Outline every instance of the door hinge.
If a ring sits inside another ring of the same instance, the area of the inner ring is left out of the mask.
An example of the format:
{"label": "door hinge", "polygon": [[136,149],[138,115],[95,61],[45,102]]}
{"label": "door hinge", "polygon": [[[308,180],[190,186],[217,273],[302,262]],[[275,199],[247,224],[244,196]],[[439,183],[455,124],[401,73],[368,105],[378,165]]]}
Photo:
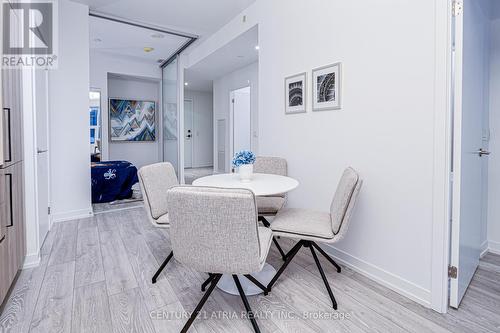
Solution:
{"label": "door hinge", "polygon": [[48,211],[47,209],[48,213],[49,216],[51,213],[51,207],[48,207]]}
{"label": "door hinge", "polygon": [[452,7],[452,13],[454,17],[461,15],[463,12],[463,2],[459,1],[454,1]]}
{"label": "door hinge", "polygon": [[456,266],[449,266],[448,269],[448,277],[454,279],[456,279],[458,274],[458,271]]}

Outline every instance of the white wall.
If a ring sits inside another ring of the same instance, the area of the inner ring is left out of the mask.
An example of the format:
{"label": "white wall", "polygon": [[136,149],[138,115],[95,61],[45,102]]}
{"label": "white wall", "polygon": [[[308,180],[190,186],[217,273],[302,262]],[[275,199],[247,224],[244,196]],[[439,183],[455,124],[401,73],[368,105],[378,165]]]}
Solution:
{"label": "white wall", "polygon": [[[108,127],[109,125],[108,104],[109,97],[107,84],[108,78],[108,73],[128,75],[128,76],[149,78],[157,80],[161,80],[161,71],[159,67],[149,62],[143,62],[138,60],[122,57],[112,56],[95,50],[91,50],[90,55],[90,87],[99,89],[101,93],[102,121],[102,154],[103,160],[110,160],[108,142],[109,134]],[[161,128],[158,128],[158,137],[161,138]]]}
{"label": "white wall", "polygon": [[49,71],[50,134],[51,196],[52,217],[54,221],[74,218],[91,214],[91,194],[90,171],[89,138],[89,48],[88,7],[83,5],[63,0],[59,2],[59,61],[58,68]]}
{"label": "white wall", "polygon": [[491,252],[495,252],[500,254],[500,206],[497,201],[500,197],[500,96],[497,91],[500,91],[500,18],[491,21],[490,76],[490,136],[490,147],[491,154],[489,157],[489,177],[488,181],[489,185],[488,226],[488,246]]}
{"label": "white wall", "polygon": [[184,98],[193,100],[193,168],[213,166],[213,145],[214,141],[213,120],[213,94],[210,92],[205,92],[188,90],[184,90]]}
{"label": "white wall", "polygon": [[[159,119],[160,115],[159,108],[160,82],[156,81],[137,79],[129,77],[123,77],[119,78],[111,77],[108,80],[108,94],[109,98],[119,98],[140,100],[153,101],[156,103],[157,110],[155,122],[156,120],[157,137],[155,142],[128,142],[114,143],[108,142],[108,155],[109,160],[125,160],[130,162],[138,168],[147,165],[159,162],[162,158],[161,151],[161,139],[158,135],[159,133],[158,126],[160,123]],[[109,103],[102,107],[107,109],[104,113],[108,118],[109,110]],[[108,135],[102,139],[108,141]]]}
{"label": "white wall", "polygon": [[[347,238],[330,250],[338,259],[395,290],[427,306],[445,312],[446,231],[447,227],[446,198],[448,171],[446,158],[448,85],[447,13],[449,9],[446,2],[397,0],[367,1],[313,0],[309,1],[291,0],[286,6],[276,1],[257,0],[252,6],[236,17],[218,32],[189,53],[189,63],[194,64],[254,25],[259,24],[259,154],[285,157],[288,161],[290,175],[300,181],[300,187],[289,195],[289,207],[303,207],[327,211],[338,181],[344,168],[350,165],[357,169],[366,181]],[[311,69],[339,61],[343,62],[343,108],[337,111],[311,112]],[[306,114],[284,115],[284,77],[304,71],[308,73],[308,102]],[[224,116],[216,106],[220,96],[214,96],[214,116]]]}
{"label": "white wall", "polygon": [[[225,145],[226,157],[226,171],[230,170],[231,151],[230,146],[230,91],[248,86],[250,86],[251,92],[252,135],[251,144],[251,149],[258,154],[259,150],[259,142],[258,138],[259,124],[259,63],[257,62],[242,68],[213,81],[214,123],[214,129],[217,129],[217,120],[226,119],[226,141]],[[214,141],[214,170],[218,170],[217,159],[217,145]],[[214,132],[214,138],[217,138],[217,133]]]}

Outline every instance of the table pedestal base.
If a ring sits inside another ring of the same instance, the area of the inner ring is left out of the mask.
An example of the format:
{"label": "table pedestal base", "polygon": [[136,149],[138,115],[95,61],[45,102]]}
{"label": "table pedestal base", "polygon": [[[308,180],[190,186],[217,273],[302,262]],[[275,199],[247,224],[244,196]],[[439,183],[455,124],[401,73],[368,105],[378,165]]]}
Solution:
{"label": "table pedestal base", "polygon": [[[276,269],[270,265],[266,263],[261,271],[256,273],[250,274],[261,283],[265,286],[270,282],[276,273]],[[219,289],[227,293],[234,295],[239,295],[238,290],[231,275],[224,274],[217,285]],[[245,295],[250,296],[260,294],[264,292],[244,276],[242,275],[238,275],[241,284]]]}

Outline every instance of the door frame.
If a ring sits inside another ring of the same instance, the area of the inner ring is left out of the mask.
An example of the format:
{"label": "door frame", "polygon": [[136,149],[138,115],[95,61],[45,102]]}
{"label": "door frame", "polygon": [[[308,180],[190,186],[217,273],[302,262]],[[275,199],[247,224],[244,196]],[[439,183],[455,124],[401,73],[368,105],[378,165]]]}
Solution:
{"label": "door frame", "polygon": [[448,299],[449,295],[448,286],[448,271],[450,248],[451,204],[451,176],[453,144],[453,102],[452,66],[453,38],[452,34],[453,12],[453,0],[435,1],[434,7],[435,11],[435,59],[434,96],[434,142],[433,153],[434,157],[433,170],[433,180],[432,237],[431,262],[431,283],[427,302],[429,307],[440,313],[446,313],[448,309]]}
{"label": "door frame", "polygon": [[[250,99],[249,97],[250,105],[250,149],[253,149],[252,145],[253,121],[254,116],[252,110],[253,105],[252,104],[252,87],[251,82],[247,82],[249,83],[235,88],[231,88],[229,91],[229,148],[228,146],[231,160],[235,154],[234,149],[234,109],[232,99],[232,94],[236,91],[241,90],[239,89],[249,88],[250,92]],[[231,170],[231,162],[226,160],[226,163],[229,163],[229,170]]]}
{"label": "door frame", "polygon": [[[184,97],[184,100],[183,105],[187,100],[187,102],[191,102],[192,108],[191,113],[192,111],[192,120],[191,118],[192,125],[191,150],[191,168],[193,168],[194,163],[194,132],[195,134],[194,125],[194,114],[195,116],[194,107],[194,98]],[[186,124],[184,123],[183,131],[184,139],[185,141],[185,128]],[[185,117],[185,109],[184,107],[183,113],[183,117]],[[185,150],[184,153],[184,159],[186,158],[185,154]]]}

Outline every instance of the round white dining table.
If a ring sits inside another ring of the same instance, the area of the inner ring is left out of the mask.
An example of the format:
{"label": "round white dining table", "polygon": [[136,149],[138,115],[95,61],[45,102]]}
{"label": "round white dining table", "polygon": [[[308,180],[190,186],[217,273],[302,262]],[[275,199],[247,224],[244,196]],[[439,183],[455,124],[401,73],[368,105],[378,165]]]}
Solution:
{"label": "round white dining table", "polygon": [[[298,187],[299,182],[291,177],[269,174],[254,173],[250,181],[242,181],[237,173],[231,173],[229,174],[219,174],[203,177],[195,180],[192,185],[197,186],[204,186],[224,188],[240,188],[251,190],[257,196],[266,196],[283,194],[291,191]],[[276,273],[276,269],[266,262],[263,268],[260,272],[255,272],[250,274],[266,287]],[[216,287],[230,294],[239,295],[238,290],[231,275],[224,274]],[[240,276],[240,281],[245,294],[249,296],[263,293],[262,290],[251,282],[245,276]]]}

